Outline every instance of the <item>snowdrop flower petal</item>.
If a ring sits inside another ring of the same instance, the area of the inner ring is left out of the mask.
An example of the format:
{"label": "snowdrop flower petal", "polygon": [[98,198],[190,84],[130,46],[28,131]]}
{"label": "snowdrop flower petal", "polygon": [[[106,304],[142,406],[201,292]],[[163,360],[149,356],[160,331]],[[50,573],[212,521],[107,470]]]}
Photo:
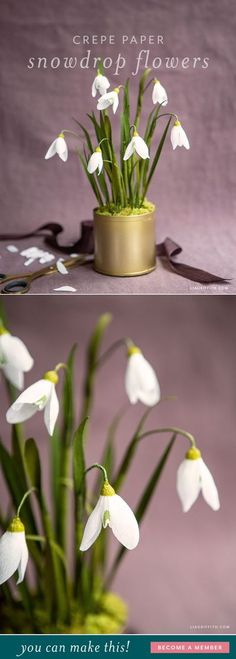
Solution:
{"label": "snowdrop flower petal", "polygon": [[22,340],[17,337],[12,336],[10,333],[6,333],[0,336],[0,350],[5,357],[6,361],[12,363],[15,367],[17,369],[27,372],[33,367],[34,361],[28,350]]}
{"label": "snowdrop flower petal", "polygon": [[24,383],[24,377],[23,372],[17,369],[11,364],[7,364],[2,367],[3,373],[4,371],[5,376],[17,389],[22,390]]}
{"label": "snowdrop flower petal", "polygon": [[23,374],[32,368],[34,361],[22,340],[13,336],[1,325],[0,328],[0,368],[2,368],[6,378],[15,386],[19,389],[23,388],[24,377]]}
{"label": "snowdrop flower petal", "polygon": [[106,93],[102,95],[98,101],[97,105],[97,109],[99,110],[103,110],[108,108],[108,107],[112,105],[113,107],[113,113],[115,114],[119,104],[119,99],[118,95],[120,90],[119,91],[119,87],[117,87],[111,92]]}
{"label": "snowdrop flower petal", "polygon": [[23,580],[28,560],[28,551],[25,538],[24,526],[19,518],[14,518],[7,531],[2,536],[0,540],[0,585],[4,583],[18,570],[19,577],[17,583],[19,583]]}
{"label": "snowdrop flower petal", "polygon": [[51,387],[51,393],[47,402],[44,413],[44,421],[48,431],[49,435],[52,436],[54,431],[55,426],[59,412],[59,403],[58,398],[56,392],[55,386],[52,382]]}
{"label": "snowdrop flower petal", "polygon": [[180,498],[182,504],[183,512],[187,512],[195,502],[199,495],[201,489],[200,478],[200,465],[198,460],[191,460],[185,459],[180,465],[177,472],[177,491]]}
{"label": "snowdrop flower petal", "polygon": [[158,403],[160,399],[160,386],[155,371],[149,363],[144,357],[140,350],[135,346],[131,346],[128,351],[128,363],[125,378],[125,389],[131,404],[135,404],[138,400],[145,404],[145,405],[152,406]]}
{"label": "snowdrop flower petal", "polygon": [[167,104],[168,100],[167,94],[165,89],[157,79],[155,79],[153,89],[152,96],[152,100],[154,104],[158,103],[163,105],[164,106],[168,105]]}
{"label": "snowdrop flower petal", "polygon": [[45,159],[48,159],[54,156],[57,152],[56,147],[58,138],[56,138],[51,144],[45,156]]}
{"label": "snowdrop flower petal", "polygon": [[109,505],[110,521],[109,525],[118,541],[130,550],[134,549],[137,545],[139,541],[139,527],[136,519],[133,512],[126,502],[118,495],[114,495],[116,496],[109,497]]}
{"label": "snowdrop flower petal", "polygon": [[6,416],[8,423],[19,423],[25,421],[33,416],[38,411],[45,410],[44,418],[45,424],[50,435],[54,434],[53,433],[59,410],[59,406],[58,399],[56,394],[55,387],[58,381],[58,376],[56,371],[48,371],[43,378],[32,385],[25,390],[8,409]]}
{"label": "snowdrop flower petal", "polygon": [[133,139],[131,139],[131,140],[126,148],[125,153],[123,159],[125,161],[127,160],[133,155],[135,150],[134,147]]}
{"label": "snowdrop flower petal", "polygon": [[87,551],[96,540],[100,533],[102,528],[102,524],[104,508],[104,497],[99,497],[98,501],[94,509],[90,515],[88,519],[85,527],[83,536],[80,548],[81,551]]}
{"label": "snowdrop flower petal", "polygon": [[86,551],[95,541],[100,533],[102,526],[105,528],[110,527],[117,539],[128,549],[134,549],[137,545],[139,541],[139,529],[137,521],[132,511],[128,505],[120,496],[116,494],[114,490],[107,481],[105,481],[97,504],[86,524],[80,548],[81,551]]}
{"label": "snowdrop flower petal", "polygon": [[7,422],[13,424],[22,422],[27,420],[33,416],[38,410],[42,410],[46,405],[48,399],[50,395],[52,383],[47,380],[41,379],[43,380],[38,381],[29,387],[22,393],[10,407],[7,412],[6,417]]}
{"label": "snowdrop flower petal", "polygon": [[150,157],[148,148],[144,140],[137,134],[138,135],[134,135],[133,139],[135,150],[139,156],[143,159],[146,159]]}
{"label": "snowdrop flower petal", "polygon": [[105,76],[100,73],[98,73],[93,82],[92,87],[92,96],[95,97],[98,90],[101,96],[105,94],[107,90],[110,86],[110,84],[106,76]]}
{"label": "snowdrop flower petal", "polygon": [[171,130],[171,141],[173,149],[174,150],[175,150],[177,146],[183,146],[187,149],[190,149],[190,146],[189,141],[186,134],[179,121],[175,121],[174,125]]}
{"label": "snowdrop flower petal", "polygon": [[45,159],[48,159],[52,157],[56,154],[65,162],[68,158],[68,149],[67,144],[64,137],[64,133],[60,133],[58,137],[53,141],[48,150],[45,156]]}
{"label": "snowdrop flower petal", "polygon": [[97,147],[95,151],[91,156],[88,163],[87,169],[90,174],[93,174],[98,168],[98,174],[100,174],[102,170],[103,166],[103,162],[102,153],[100,147]]}
{"label": "snowdrop flower petal", "polygon": [[18,576],[17,585],[23,581],[27,565],[28,561],[29,555],[28,549],[25,540],[23,544],[22,542],[22,550],[20,562],[18,568]]}
{"label": "snowdrop flower petal", "polygon": [[186,512],[190,509],[198,497],[200,491],[202,491],[203,497],[213,510],[217,511],[220,507],[219,497],[215,483],[211,473],[201,457],[200,451],[194,446],[187,452],[185,460],[181,464],[178,469],[177,476],[177,491],[181,500],[183,511]]}
{"label": "snowdrop flower petal", "polygon": [[205,500],[212,509],[216,511],[220,508],[220,504],[218,492],[212,475],[206,464],[201,459],[201,484],[202,494]]}

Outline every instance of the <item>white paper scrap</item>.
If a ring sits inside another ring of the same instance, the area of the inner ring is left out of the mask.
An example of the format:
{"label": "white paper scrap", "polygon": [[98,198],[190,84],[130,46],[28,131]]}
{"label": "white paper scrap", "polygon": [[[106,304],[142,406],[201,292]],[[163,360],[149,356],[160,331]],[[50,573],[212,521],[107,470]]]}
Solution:
{"label": "white paper scrap", "polygon": [[76,292],[77,289],[74,288],[70,286],[62,286],[60,287],[52,289],[56,291],[72,292]]}
{"label": "white paper scrap", "polygon": [[10,245],[6,246],[6,249],[11,253],[17,253],[19,251],[17,247],[14,245]]}
{"label": "white paper scrap", "polygon": [[57,269],[59,272],[60,273],[64,275],[69,273],[68,272],[68,271],[63,262],[63,259],[61,258],[57,260],[56,265]]}

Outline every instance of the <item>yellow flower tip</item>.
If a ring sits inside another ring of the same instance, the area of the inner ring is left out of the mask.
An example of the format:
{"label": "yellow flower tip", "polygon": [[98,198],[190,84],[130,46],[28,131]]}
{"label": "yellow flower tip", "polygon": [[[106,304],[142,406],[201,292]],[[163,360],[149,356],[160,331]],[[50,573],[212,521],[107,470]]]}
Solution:
{"label": "yellow flower tip", "polygon": [[104,481],[104,483],[101,492],[101,496],[113,496],[115,495],[115,491],[113,487],[112,487],[108,481]]}
{"label": "yellow flower tip", "polygon": [[19,517],[14,517],[11,522],[7,529],[8,531],[13,533],[18,532],[24,532],[25,530],[25,528]]}
{"label": "yellow flower tip", "polygon": [[43,379],[49,380],[51,382],[56,385],[57,384],[59,379],[58,376],[57,372],[54,370],[50,370],[52,371],[48,371],[44,374]]}
{"label": "yellow flower tip", "polygon": [[136,129],[135,127],[133,134],[133,137],[137,137],[139,135],[137,130]]}
{"label": "yellow flower tip", "polygon": [[191,447],[187,452],[185,458],[191,460],[196,460],[200,458],[201,458],[201,452],[196,448],[198,447]]}
{"label": "yellow flower tip", "polygon": [[101,153],[101,148],[98,146],[95,150],[95,152]]}
{"label": "yellow flower tip", "polygon": [[134,354],[141,354],[141,350],[136,346],[134,345],[132,345],[128,347],[127,352],[127,356],[129,357],[133,355]]}
{"label": "yellow flower tip", "polygon": [[181,126],[181,122],[178,120],[177,119],[174,123],[174,126]]}
{"label": "yellow flower tip", "polygon": [[154,86],[156,84],[160,84],[160,81],[156,78],[154,78],[153,82]]}
{"label": "yellow flower tip", "polygon": [[58,136],[58,138],[63,138],[64,140],[64,136],[65,137],[63,132],[61,132]]}
{"label": "yellow flower tip", "polygon": [[120,87],[116,87],[113,89],[114,93],[115,91],[118,95],[120,91]]}
{"label": "yellow flower tip", "polygon": [[6,334],[10,334],[10,332],[3,326],[5,325],[0,325],[0,336]]}

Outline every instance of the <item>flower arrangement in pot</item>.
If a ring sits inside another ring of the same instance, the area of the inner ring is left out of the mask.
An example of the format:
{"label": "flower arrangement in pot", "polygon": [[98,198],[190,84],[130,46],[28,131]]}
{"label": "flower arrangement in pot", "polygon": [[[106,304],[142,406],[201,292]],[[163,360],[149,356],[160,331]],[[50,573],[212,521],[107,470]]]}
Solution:
{"label": "flower arrangement in pot", "polygon": [[[5,414],[12,431],[12,444],[10,449],[0,440],[0,458],[2,472],[8,496],[8,505],[1,499],[0,522],[2,533],[0,540],[0,584],[1,632],[60,633],[121,633],[127,628],[127,608],[121,597],[111,591],[112,583],[126,552],[143,551],[143,538],[142,523],[173,449],[177,435],[189,446],[177,471],[177,491],[185,513],[191,508],[201,491],[205,500],[213,510],[218,510],[220,505],[216,486],[191,433],[178,427],[156,427],[155,422],[146,427],[149,417],[162,402],[159,382],[154,369],[131,339],[121,338],[102,351],[103,335],[111,320],[110,314],[106,313],[99,318],[88,343],[85,375],[81,393],[81,409],[78,419],[75,410],[75,402],[78,398],[73,376],[76,354],[76,345],[72,348],[66,363],[61,363],[24,389],[24,373],[31,370],[34,362],[23,341],[9,333],[4,322],[0,328],[0,364],[9,399],[9,408]],[[107,429],[104,422],[104,444],[102,458],[97,454],[96,439],[91,437],[90,420],[93,413],[94,390],[98,371],[105,366],[117,349],[124,352],[124,388],[127,402],[121,411],[114,409],[114,418]],[[156,462],[143,487],[134,480],[133,485],[137,500],[134,512],[120,493],[132,467],[141,443],[160,440],[166,436],[168,440],[163,450],[157,447]],[[126,444],[119,464],[116,460],[115,455],[119,425],[134,404],[139,401],[146,407]],[[42,438],[26,438],[23,423],[36,414],[41,415],[49,436],[46,447],[48,458],[42,452]],[[93,439],[94,463],[87,463],[87,443]],[[110,542],[117,548],[113,561],[110,555]],[[62,394],[57,395],[61,377],[64,381]],[[92,486],[91,471],[98,476]],[[46,467],[51,463],[49,473]],[[14,573],[18,572],[16,583]]]}
{"label": "flower arrangement in pot", "polygon": [[[148,191],[159,161],[171,122],[173,123],[170,136],[173,149],[180,145],[189,150],[189,140],[177,116],[170,112],[162,112],[162,108],[168,104],[167,92],[159,81],[150,77],[151,69],[146,69],[140,78],[135,114],[131,121],[129,80],[109,91],[110,83],[104,74],[101,63],[92,86],[92,96],[100,95],[97,102],[98,118],[93,111],[88,117],[92,125],[93,138],[88,130],[80,121],[76,122],[82,133],[85,143],[83,150],[77,148],[77,153],[97,201],[97,206],[94,211],[95,269],[100,273],[117,276],[132,276],[148,273],[156,268],[155,206],[147,197]],[[81,139],[74,131],[63,129],[48,149],[45,158],[49,158],[56,154],[65,162],[68,157],[68,149],[64,134],[72,134]],[[115,150],[111,120],[109,114],[112,110],[114,116],[120,112],[120,151],[119,156]],[[151,97],[153,107],[149,114],[144,128],[140,128],[144,98],[148,93]],[[156,134],[162,122],[162,117],[168,117],[164,130],[156,145]],[[119,100],[123,96],[122,104]]]}

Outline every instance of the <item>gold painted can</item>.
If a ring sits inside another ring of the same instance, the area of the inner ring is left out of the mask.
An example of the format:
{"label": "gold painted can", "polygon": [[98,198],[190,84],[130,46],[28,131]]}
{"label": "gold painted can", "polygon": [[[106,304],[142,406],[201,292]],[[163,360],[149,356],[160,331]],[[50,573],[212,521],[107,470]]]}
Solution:
{"label": "gold painted can", "polygon": [[155,212],[155,207],[153,211],[140,214],[126,216],[116,215],[101,215],[94,210],[94,231],[95,253],[94,267],[97,272],[107,275],[123,277],[143,275],[155,270],[156,266]]}

